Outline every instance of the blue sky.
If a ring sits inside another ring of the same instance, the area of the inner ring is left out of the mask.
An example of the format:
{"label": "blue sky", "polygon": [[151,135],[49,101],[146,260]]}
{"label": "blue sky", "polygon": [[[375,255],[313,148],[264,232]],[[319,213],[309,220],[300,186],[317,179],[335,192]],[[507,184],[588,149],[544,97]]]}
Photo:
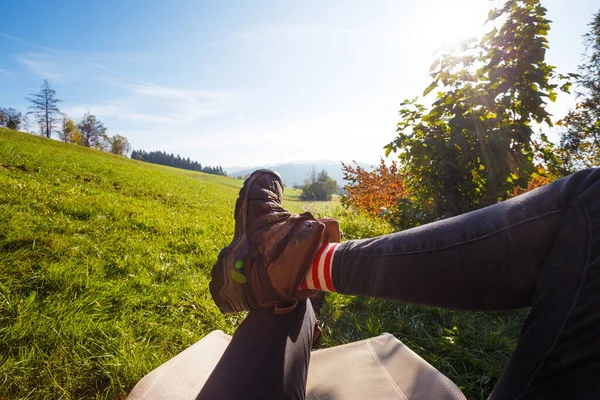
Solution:
{"label": "blue sky", "polygon": [[[394,138],[400,101],[420,94],[428,82],[428,69],[437,49],[462,37],[482,33],[487,12],[494,3],[486,0],[340,1],[196,1],[192,0],[56,1],[1,0],[0,11],[0,106],[26,110],[26,96],[38,90],[43,79],[48,79],[62,101],[61,110],[76,120],[88,110],[102,120],[110,133],[126,135],[134,148],[171,151],[210,165],[245,166],[314,159],[353,160],[375,163],[383,153],[382,147]],[[574,72],[583,50],[581,38],[593,13],[599,11],[597,0],[544,0],[552,23],[548,61],[564,72]],[[550,109],[558,118],[574,101],[563,95]]]}

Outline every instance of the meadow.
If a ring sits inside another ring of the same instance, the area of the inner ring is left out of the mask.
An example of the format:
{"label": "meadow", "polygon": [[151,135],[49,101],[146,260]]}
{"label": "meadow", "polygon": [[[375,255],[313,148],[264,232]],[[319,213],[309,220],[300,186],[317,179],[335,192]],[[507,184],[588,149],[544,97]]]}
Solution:
{"label": "meadow", "polygon": [[[211,269],[219,250],[230,242],[233,232],[233,207],[243,181],[149,164],[90,149],[0,128],[0,399],[123,399],[140,378],[214,329],[232,334],[245,315],[221,315],[207,292]],[[525,311],[489,314],[453,311],[330,294],[323,311],[324,335],[320,346],[327,347],[391,332],[455,382],[470,399],[485,399],[498,378],[516,342]],[[294,213],[308,209],[318,215],[338,217],[347,240],[391,233],[389,225],[341,208],[338,202],[302,204],[297,190],[287,189],[284,206]]]}

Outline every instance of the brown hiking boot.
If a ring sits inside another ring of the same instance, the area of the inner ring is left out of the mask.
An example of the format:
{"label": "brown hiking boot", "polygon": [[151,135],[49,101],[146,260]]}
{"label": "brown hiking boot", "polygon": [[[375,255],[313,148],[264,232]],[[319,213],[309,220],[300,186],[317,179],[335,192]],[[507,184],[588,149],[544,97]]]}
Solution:
{"label": "brown hiking boot", "polygon": [[299,293],[298,289],[308,270],[315,254],[323,241],[339,241],[340,231],[336,220],[317,220],[309,213],[299,214],[291,214],[281,207],[283,187],[281,177],[275,172],[268,170],[257,170],[246,180],[237,200],[235,210],[235,233],[232,242],[219,253],[218,259],[212,270],[212,279],[209,287],[214,301],[223,313],[229,313],[254,309],[275,307],[275,313],[284,313],[292,311],[296,306],[299,299],[308,297],[312,292]]}

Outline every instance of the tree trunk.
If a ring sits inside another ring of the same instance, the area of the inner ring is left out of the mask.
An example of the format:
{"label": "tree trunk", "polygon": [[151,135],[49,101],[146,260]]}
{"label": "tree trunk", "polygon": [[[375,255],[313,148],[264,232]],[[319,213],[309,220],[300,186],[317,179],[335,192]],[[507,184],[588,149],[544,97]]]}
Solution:
{"label": "tree trunk", "polygon": [[49,121],[48,101],[47,95],[46,97],[46,110],[45,114],[46,124],[46,134],[47,138],[50,138]]}

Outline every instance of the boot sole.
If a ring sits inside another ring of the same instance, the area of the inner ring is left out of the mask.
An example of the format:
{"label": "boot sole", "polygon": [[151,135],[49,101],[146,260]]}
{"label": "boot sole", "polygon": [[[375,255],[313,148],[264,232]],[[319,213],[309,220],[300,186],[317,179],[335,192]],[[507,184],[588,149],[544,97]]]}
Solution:
{"label": "boot sole", "polygon": [[[283,188],[281,176],[272,170],[262,169],[253,172],[244,184],[240,191],[235,210],[235,230],[234,237],[231,243],[220,251],[217,261],[212,270],[212,279],[209,285],[210,292],[216,304],[224,314],[242,311],[246,311],[251,309],[244,286],[248,284],[237,282],[233,279],[234,272],[240,273],[234,269],[236,260],[243,260],[250,249],[244,247],[247,243],[247,213],[248,197],[250,192],[250,188],[262,174],[266,173],[275,176]],[[246,275],[245,280],[250,279]],[[229,294],[235,293],[234,297]]]}

